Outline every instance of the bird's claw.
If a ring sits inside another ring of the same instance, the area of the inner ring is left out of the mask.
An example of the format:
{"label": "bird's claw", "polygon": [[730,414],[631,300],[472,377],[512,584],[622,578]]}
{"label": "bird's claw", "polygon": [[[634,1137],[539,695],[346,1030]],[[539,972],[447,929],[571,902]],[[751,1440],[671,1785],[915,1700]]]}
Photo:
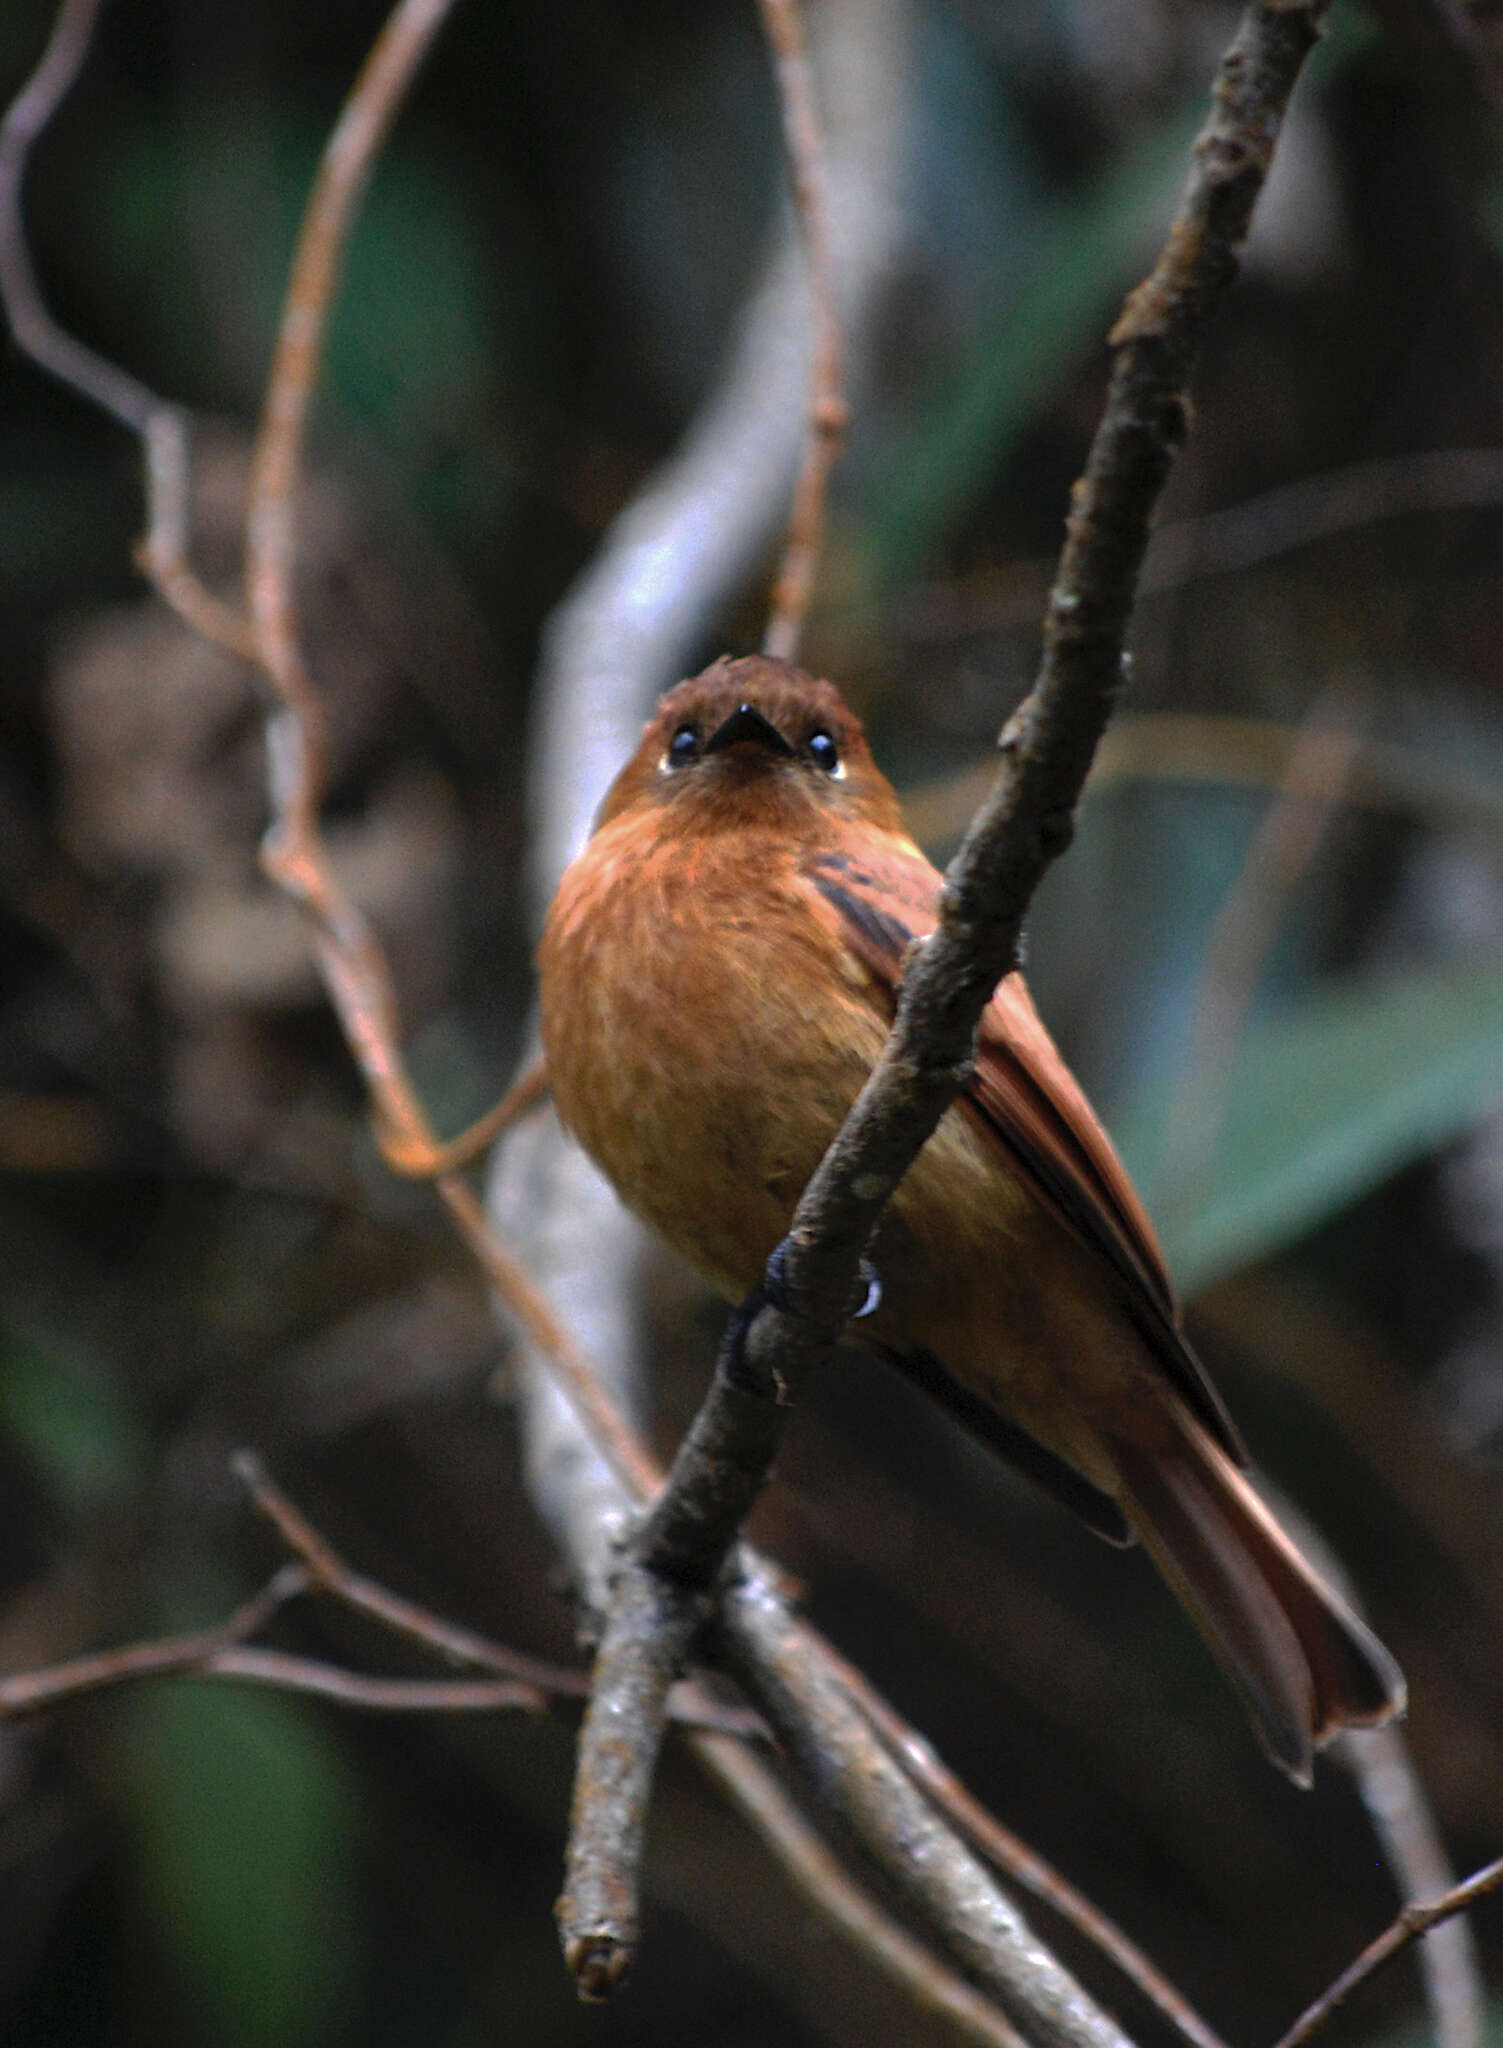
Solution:
{"label": "bird's claw", "polygon": [[[792,1299],[787,1276],[788,1241],[785,1237],[774,1249],[767,1261],[759,1293],[766,1302],[788,1315],[795,1316],[800,1314]],[[880,1278],[873,1264],[864,1257],[859,1264],[857,1278],[857,1305],[849,1312],[848,1321],[862,1320],[873,1314],[881,1304],[882,1290]]]}
{"label": "bird's claw", "polygon": [[882,1297],[882,1284],[879,1275],[871,1262],[863,1258],[858,1266],[858,1285],[864,1290],[861,1305],[855,1310],[851,1320],[856,1321],[863,1320],[874,1314],[881,1305]]}
{"label": "bird's claw", "polygon": [[[745,1392],[765,1397],[769,1389],[764,1375],[754,1365],[747,1352],[747,1335],[762,1307],[770,1305],[786,1315],[797,1316],[787,1278],[787,1239],[778,1244],[768,1259],[762,1279],[732,1311],[722,1345],[721,1370],[732,1385]],[[883,1294],[880,1279],[871,1261],[861,1259],[857,1277],[857,1306],[850,1312],[849,1321],[860,1321],[872,1315],[880,1305]],[[773,1394],[781,1402],[789,1397],[774,1374]]]}

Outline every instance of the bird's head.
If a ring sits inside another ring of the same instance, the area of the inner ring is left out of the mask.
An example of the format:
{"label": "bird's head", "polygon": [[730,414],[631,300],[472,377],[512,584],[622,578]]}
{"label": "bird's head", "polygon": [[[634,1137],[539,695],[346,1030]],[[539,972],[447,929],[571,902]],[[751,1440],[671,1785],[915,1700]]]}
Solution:
{"label": "bird's head", "polygon": [[628,814],[663,813],[687,833],[762,824],[797,833],[835,817],[901,832],[901,812],[893,789],[872,760],[860,723],[833,684],[766,656],[719,660],[698,676],[681,683],[662,698],[635,754],[616,778],[599,813],[597,828]]}

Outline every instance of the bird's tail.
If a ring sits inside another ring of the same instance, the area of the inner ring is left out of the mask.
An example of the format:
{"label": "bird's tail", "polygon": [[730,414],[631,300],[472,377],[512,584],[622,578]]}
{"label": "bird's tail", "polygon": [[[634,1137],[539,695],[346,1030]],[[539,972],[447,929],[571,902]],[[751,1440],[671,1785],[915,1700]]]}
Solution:
{"label": "bird's tail", "polygon": [[1172,1443],[1147,1447],[1112,1438],[1106,1445],[1120,1481],[1119,1501],[1137,1536],[1186,1607],[1243,1698],[1270,1758],[1300,1784],[1311,1783],[1314,1748],[1344,1727],[1375,1725],[1404,1710],[1406,1690],[1402,1674],[1385,1648],[1308,1563],[1232,1460],[1189,1417],[1175,1417]]}

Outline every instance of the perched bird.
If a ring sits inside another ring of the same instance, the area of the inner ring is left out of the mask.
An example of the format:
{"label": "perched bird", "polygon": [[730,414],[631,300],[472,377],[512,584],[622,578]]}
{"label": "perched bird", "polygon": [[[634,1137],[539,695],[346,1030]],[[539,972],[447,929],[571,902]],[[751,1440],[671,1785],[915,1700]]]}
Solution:
{"label": "perched bird", "polygon": [[[628,1205],[730,1300],[745,1297],[788,1229],[798,1197],[876,1060],[890,1025],[906,948],[936,927],[941,877],[906,833],[897,799],[836,688],[777,661],[727,658],[668,692],[605,799],[591,840],[563,877],[540,946],[545,1059],[558,1112]],[[1020,972],[1001,981],[982,1017],[973,1076],[892,1197],[873,1248],[881,1302],[854,1331],[1113,1543],[1142,1542],[1233,1681],[1271,1758],[1298,1782],[1310,1782],[1314,1746],[1345,1726],[1379,1723],[1404,1706],[1404,1682],[1391,1656],[1304,1559],[1244,1475],[1247,1453],[1186,1338],[1153,1230],[1109,1141],[1037,1015]]]}

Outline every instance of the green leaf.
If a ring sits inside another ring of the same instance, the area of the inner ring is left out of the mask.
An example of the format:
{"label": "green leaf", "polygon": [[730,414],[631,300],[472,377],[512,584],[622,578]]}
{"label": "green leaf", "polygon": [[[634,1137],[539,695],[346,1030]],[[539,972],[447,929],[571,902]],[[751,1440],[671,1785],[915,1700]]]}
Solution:
{"label": "green leaf", "polygon": [[[1289,1244],[1405,1166],[1468,1128],[1503,1098],[1503,964],[1491,958],[1342,988],[1325,988],[1250,1025],[1232,1078],[1204,1192],[1186,1215],[1162,1219],[1165,1250],[1180,1286],[1188,1293]],[[1123,1157],[1141,1187],[1153,1188],[1175,1087],[1165,1079],[1113,1120]]]}
{"label": "green leaf", "polygon": [[354,1799],[341,1759],[310,1708],[290,1698],[220,1684],[155,1685],[135,1696],[123,1733],[123,1794],[133,1818],[143,1891],[155,1938],[172,1959],[195,2037],[244,2048],[300,2048],[344,2034],[359,1960],[353,1892]]}

